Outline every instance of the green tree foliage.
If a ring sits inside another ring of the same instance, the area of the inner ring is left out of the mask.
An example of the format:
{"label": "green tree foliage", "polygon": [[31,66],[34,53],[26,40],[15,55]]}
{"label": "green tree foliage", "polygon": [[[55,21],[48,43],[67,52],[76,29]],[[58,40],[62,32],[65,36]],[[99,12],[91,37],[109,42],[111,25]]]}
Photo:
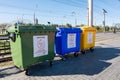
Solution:
{"label": "green tree foliage", "polygon": [[85,24],[81,24],[80,27],[86,26],[85,25]]}
{"label": "green tree foliage", "polygon": [[68,23],[67,22],[66,27],[71,28],[72,26],[72,25]]}

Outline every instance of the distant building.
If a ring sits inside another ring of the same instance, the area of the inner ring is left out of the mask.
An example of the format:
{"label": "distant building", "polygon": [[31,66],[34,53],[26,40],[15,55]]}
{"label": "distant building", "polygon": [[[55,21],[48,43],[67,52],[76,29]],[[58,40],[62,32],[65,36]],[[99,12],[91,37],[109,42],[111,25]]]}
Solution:
{"label": "distant building", "polygon": [[6,34],[6,30],[12,25],[8,24],[0,24],[0,34]]}

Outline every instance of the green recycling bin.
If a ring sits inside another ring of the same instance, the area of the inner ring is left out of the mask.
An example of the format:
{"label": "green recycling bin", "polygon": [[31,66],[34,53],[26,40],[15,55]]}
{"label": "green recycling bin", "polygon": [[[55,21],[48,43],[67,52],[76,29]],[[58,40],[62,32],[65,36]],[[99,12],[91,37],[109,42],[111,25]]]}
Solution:
{"label": "green recycling bin", "polygon": [[11,48],[12,56],[12,60],[13,58],[14,63],[18,68],[22,69],[26,69],[32,65],[36,64],[40,62],[46,61],[50,61],[51,66],[52,64],[52,60],[53,60],[55,55],[54,52],[54,38],[56,30],[56,28],[55,27],[43,26],[26,26],[18,25],[14,25],[10,27],[9,27],[8,31],[7,29],[9,35]]}

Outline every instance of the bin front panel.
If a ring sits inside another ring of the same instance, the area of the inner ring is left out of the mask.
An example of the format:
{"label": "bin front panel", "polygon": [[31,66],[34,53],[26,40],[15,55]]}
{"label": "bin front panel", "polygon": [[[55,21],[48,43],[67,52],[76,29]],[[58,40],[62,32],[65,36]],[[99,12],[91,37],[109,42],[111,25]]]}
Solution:
{"label": "bin front panel", "polygon": [[22,36],[22,45],[23,43],[22,47],[23,51],[22,49],[23,60],[23,63],[24,67],[29,66],[33,64],[35,64],[39,62],[41,62],[47,60],[53,60],[54,56],[54,34],[56,33],[52,32],[44,32],[44,31],[40,33],[39,32],[35,32],[34,34],[34,32],[30,33],[26,32],[28,33],[23,33]]}
{"label": "bin front panel", "polygon": [[92,48],[95,46],[95,41],[96,33],[96,29],[91,27],[85,27],[81,28],[83,31],[81,38],[81,50],[84,50]]}
{"label": "bin front panel", "polygon": [[69,54],[71,52],[79,52],[80,50],[80,36],[81,30],[77,28],[59,28],[57,33],[56,36],[55,40],[57,41],[55,41],[56,47],[56,53],[62,55]]}

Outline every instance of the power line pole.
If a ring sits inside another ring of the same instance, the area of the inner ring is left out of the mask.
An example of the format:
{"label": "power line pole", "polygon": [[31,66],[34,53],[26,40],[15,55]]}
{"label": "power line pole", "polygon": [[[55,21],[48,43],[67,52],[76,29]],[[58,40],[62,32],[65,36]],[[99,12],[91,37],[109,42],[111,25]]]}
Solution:
{"label": "power line pole", "polygon": [[103,10],[103,14],[104,18],[103,22],[104,32],[106,31],[105,26],[106,21],[105,23],[106,15],[107,12],[104,8]]}
{"label": "power line pole", "polygon": [[93,26],[93,0],[88,0],[88,26],[91,27]]}
{"label": "power line pole", "polygon": [[77,24],[76,12],[72,12],[72,16],[76,17],[75,18],[75,26],[76,28]]}

